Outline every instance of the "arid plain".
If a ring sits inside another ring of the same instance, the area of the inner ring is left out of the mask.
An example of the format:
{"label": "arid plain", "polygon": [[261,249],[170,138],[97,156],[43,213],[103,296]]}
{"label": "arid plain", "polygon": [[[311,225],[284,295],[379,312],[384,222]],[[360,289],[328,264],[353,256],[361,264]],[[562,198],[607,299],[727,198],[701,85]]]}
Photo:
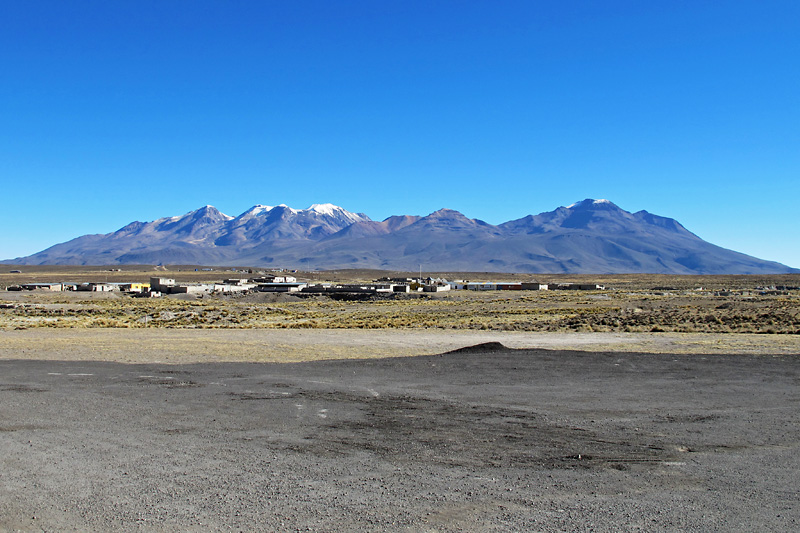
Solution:
{"label": "arid plain", "polygon": [[[457,346],[446,339],[476,338],[475,332],[487,333],[481,338],[508,339],[511,345],[533,347],[520,339],[537,338],[541,342],[564,342],[546,339],[570,338],[609,347],[608,342],[630,347],[632,337],[639,343],[667,346],[676,339],[696,337],[701,345],[713,337],[713,344],[733,347],[748,343],[756,348],[791,346],[800,329],[800,275],[768,276],[679,276],[629,275],[619,276],[511,275],[480,273],[436,273],[437,277],[479,280],[597,283],[607,288],[601,291],[450,291],[442,293],[400,294],[374,298],[336,299],[324,296],[301,297],[284,294],[256,293],[232,296],[184,295],[153,299],[137,299],[117,293],[23,291],[0,291],[0,329],[22,331],[44,328],[87,330],[80,335],[87,339],[101,329],[172,330],[227,330],[216,337],[204,332],[205,338],[223,338],[237,330],[263,331],[273,343],[282,338],[291,346],[304,343],[297,338],[318,338],[309,333],[302,335],[298,330],[348,330],[341,338],[395,338],[402,346],[416,343],[437,348]],[[0,273],[0,289],[22,283],[62,281],[147,281],[150,276],[168,275],[184,282],[212,281],[227,277],[248,277],[243,273],[219,270],[206,273],[187,268],[167,272],[139,270],[112,271],[78,267],[39,267],[17,274]],[[342,282],[367,281],[388,273],[377,271],[344,271],[306,274],[306,280]],[[608,333],[621,335],[515,335],[511,333]],[[130,334],[142,339],[155,333],[119,332],[120,339]],[[367,330],[382,330],[380,334],[365,336]],[[635,335],[644,333],[667,333],[672,335]],[[290,330],[286,336],[271,330]],[[174,338],[188,338],[189,331]],[[70,337],[64,331],[57,337]],[[674,339],[659,343],[659,338]]]}
{"label": "arid plain", "polygon": [[[800,335],[800,277],[522,276],[544,282],[595,282],[607,286],[606,291],[452,292],[355,301],[259,294],[230,297],[135,299],[117,294],[0,292],[0,443],[0,530],[407,530],[414,531],[505,530],[795,530],[800,503],[794,480],[800,469]],[[59,278],[122,281],[151,272],[115,272],[79,268],[0,275],[0,286]],[[214,279],[222,273],[172,271],[170,275],[188,280]],[[338,272],[339,281],[377,277],[375,272]],[[474,273],[443,276],[501,280],[521,277]]]}

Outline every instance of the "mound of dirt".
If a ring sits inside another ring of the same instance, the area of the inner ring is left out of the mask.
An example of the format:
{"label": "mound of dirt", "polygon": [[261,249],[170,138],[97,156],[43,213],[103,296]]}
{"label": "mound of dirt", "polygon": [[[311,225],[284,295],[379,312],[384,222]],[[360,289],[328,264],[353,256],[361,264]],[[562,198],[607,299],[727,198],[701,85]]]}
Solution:
{"label": "mound of dirt", "polygon": [[510,350],[511,349],[499,342],[487,342],[460,348],[445,353],[442,355],[455,354],[476,354],[487,353]]}

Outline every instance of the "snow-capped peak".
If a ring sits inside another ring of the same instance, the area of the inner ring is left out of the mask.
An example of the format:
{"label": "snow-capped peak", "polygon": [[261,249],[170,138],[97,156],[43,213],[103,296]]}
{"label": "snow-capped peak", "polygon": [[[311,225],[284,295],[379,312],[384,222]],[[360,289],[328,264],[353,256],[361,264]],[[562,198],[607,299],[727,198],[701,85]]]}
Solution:
{"label": "snow-capped peak", "polygon": [[321,204],[314,204],[303,211],[312,212],[317,214],[334,217],[340,217],[352,222],[355,222],[367,220],[365,217],[348,211],[343,208],[330,203],[325,203]]}
{"label": "snow-capped peak", "polygon": [[284,210],[291,212],[293,215],[301,211],[290,207],[285,204],[282,203],[275,207],[280,207],[286,209]]}
{"label": "snow-capped peak", "polygon": [[239,219],[248,219],[262,215],[266,215],[274,209],[279,208],[291,214],[310,213],[347,220],[353,222],[367,220],[363,215],[351,213],[340,207],[330,203],[324,203],[322,204],[314,204],[306,209],[295,209],[290,207],[285,204],[280,204],[273,206],[258,204],[254,206],[245,212],[238,216]]}
{"label": "snow-capped peak", "polygon": [[215,207],[211,205],[206,205],[196,210],[191,211],[182,215],[169,217],[164,217],[156,220],[154,223],[173,222],[202,214],[204,215],[209,214],[213,217],[218,216],[225,220],[230,220],[234,218],[221,212]]}
{"label": "snow-capped peak", "polygon": [[333,215],[337,211],[342,211],[343,209],[330,203],[325,203],[321,204],[313,204],[306,210],[313,211],[319,214]]}
{"label": "snow-capped peak", "polygon": [[244,213],[245,214],[253,215],[254,216],[263,213],[271,211],[273,208],[273,206],[264,205],[260,204],[257,204]]}
{"label": "snow-capped peak", "polygon": [[221,212],[215,207],[211,205],[207,205],[203,208],[200,209],[205,213],[211,212],[213,214],[218,215],[224,220],[231,220],[235,218],[235,217],[226,214]]}
{"label": "snow-capped peak", "polygon": [[613,203],[606,199],[587,199],[577,202],[565,207],[568,209],[572,209],[578,206],[582,206],[590,204],[593,205],[613,205]]}

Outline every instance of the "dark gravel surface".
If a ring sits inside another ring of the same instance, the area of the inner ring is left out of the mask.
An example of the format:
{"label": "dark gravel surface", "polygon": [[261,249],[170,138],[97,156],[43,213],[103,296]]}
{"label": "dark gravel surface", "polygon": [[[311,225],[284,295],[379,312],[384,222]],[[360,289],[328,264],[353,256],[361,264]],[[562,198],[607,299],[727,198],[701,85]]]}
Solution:
{"label": "dark gravel surface", "polygon": [[121,530],[408,531],[676,531],[791,531],[800,529],[800,413],[800,356],[670,355],[511,350],[496,346],[428,357],[290,364],[200,364],[177,366],[55,361],[0,361],[0,530],[93,531]]}

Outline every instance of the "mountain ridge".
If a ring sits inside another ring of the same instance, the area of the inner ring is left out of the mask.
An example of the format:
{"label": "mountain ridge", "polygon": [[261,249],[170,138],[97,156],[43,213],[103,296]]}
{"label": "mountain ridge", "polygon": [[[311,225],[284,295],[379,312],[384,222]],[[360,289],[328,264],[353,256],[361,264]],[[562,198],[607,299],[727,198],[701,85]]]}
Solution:
{"label": "mountain ridge", "polygon": [[608,200],[587,199],[565,207],[493,225],[445,207],[425,216],[397,215],[376,222],[363,213],[354,213],[332,204],[315,204],[299,211],[283,204],[273,206],[257,204],[237,216],[230,216],[209,205],[179,216],[165,217],[149,222],[134,221],[112,233],[86,235],[55,245],[30,256],[1,261],[8,264],[224,264],[307,269],[370,268],[413,271],[421,263],[429,270],[564,273],[761,274],[800,272],[780,263],[759,259],[705,242],[674,219],[643,211],[628,212]]}

